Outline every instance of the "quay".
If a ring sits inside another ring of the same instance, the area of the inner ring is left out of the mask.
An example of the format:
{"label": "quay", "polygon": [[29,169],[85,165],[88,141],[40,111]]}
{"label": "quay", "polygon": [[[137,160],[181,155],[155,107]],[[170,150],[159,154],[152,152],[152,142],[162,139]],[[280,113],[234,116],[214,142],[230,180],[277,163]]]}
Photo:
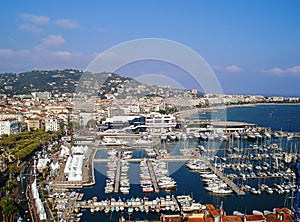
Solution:
{"label": "quay", "polygon": [[[176,155],[172,156],[165,156],[161,158],[159,159],[161,159],[168,162],[185,162],[192,159],[196,159],[200,157],[198,156],[181,156]],[[99,162],[99,163],[103,162],[107,162],[110,160],[107,158],[96,158],[95,157],[94,162]],[[146,158],[131,158],[126,160],[128,160],[128,162],[140,162]]]}
{"label": "quay", "polygon": [[129,144],[131,145],[124,143],[118,143],[120,144],[114,143],[108,144],[102,143],[98,149],[119,149],[134,150],[139,148],[143,149],[146,148],[150,148],[159,144],[157,143],[153,143],[154,142],[150,143],[143,143]]}
{"label": "quay", "polygon": [[117,164],[117,168],[115,182],[114,192],[117,193],[118,193],[119,189],[120,180],[121,164],[121,151],[118,151]]}
{"label": "quay", "polygon": [[148,159],[147,158],[147,163],[148,167],[152,182],[154,189],[155,192],[159,192],[159,189],[156,179],[152,165],[151,161]]}
{"label": "quay", "polygon": [[65,166],[62,167],[61,170],[60,174],[56,180],[50,181],[49,180],[49,185],[56,188],[75,189],[80,189],[86,187],[92,186],[95,184],[94,165],[94,161],[97,150],[97,148],[93,147],[93,148],[87,150],[86,157],[87,157],[84,161],[84,165],[82,168],[82,172],[83,176],[82,180],[78,181],[68,181],[64,176],[63,170]]}

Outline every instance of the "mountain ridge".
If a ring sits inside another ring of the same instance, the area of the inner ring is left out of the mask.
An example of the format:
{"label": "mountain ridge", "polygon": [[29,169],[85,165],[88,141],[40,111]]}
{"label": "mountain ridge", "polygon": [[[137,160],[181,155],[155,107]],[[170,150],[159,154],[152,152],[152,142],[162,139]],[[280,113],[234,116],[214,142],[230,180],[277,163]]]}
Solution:
{"label": "mountain ridge", "polygon": [[167,97],[179,95],[183,95],[188,90],[174,89],[167,87],[141,83],[132,78],[123,76],[116,73],[95,73],[85,72],[81,70],[73,69],[64,69],[62,70],[35,70],[19,73],[6,73],[0,74],[0,94],[6,94],[7,96],[11,96],[23,94],[29,94],[33,92],[51,92],[52,94],[61,93],[73,93],[77,91],[90,92],[94,95],[97,95],[101,98],[107,98],[107,95],[115,96],[119,98],[123,98],[129,95],[157,95]]}

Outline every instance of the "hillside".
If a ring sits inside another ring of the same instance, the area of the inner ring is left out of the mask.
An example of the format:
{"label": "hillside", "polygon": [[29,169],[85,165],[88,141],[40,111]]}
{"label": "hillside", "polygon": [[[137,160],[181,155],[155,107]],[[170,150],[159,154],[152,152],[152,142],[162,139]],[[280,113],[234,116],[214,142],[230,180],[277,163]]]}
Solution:
{"label": "hillside", "polygon": [[31,71],[17,74],[9,73],[4,74],[0,74],[0,93],[9,95],[28,94],[32,92],[45,91],[54,92],[52,93],[62,92],[60,93],[74,92],[76,86],[83,72],[78,70],[65,69],[67,70],[36,71]]}
{"label": "hillside", "polygon": [[165,97],[170,97],[187,93],[185,90],[171,89],[173,88],[146,84],[141,83],[131,78],[122,76],[114,73],[100,73],[102,74],[85,73],[80,70],[66,69],[63,70],[35,71],[37,70],[16,74],[10,73],[0,74],[0,94],[5,94],[9,96],[24,94],[29,94],[32,92],[42,92],[46,91],[54,93],[63,93],[84,92],[93,95],[97,95],[101,98],[105,98],[108,95],[120,98],[123,98],[129,95],[141,96],[142,95],[159,95]]}

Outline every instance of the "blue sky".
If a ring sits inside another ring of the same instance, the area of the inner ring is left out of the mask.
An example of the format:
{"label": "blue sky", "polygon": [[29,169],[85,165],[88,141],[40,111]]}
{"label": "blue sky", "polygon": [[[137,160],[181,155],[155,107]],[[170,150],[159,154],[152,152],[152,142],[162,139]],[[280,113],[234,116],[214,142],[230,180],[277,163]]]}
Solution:
{"label": "blue sky", "polygon": [[[7,72],[21,72],[35,69],[50,69],[73,68],[84,69],[96,55],[122,42],[140,38],[162,38],[172,40],[188,46],[202,56],[213,69],[220,82],[225,93],[229,93],[300,96],[300,0],[260,0],[244,1],[240,0],[192,1],[101,1],[97,0],[83,1],[72,1],[54,0],[50,1],[14,0],[1,0],[0,15],[1,34],[0,39],[0,73]],[[193,81],[186,80],[185,87],[193,87]],[[164,72],[163,68],[157,67],[156,72]],[[141,71],[142,67],[138,67],[137,71]]]}

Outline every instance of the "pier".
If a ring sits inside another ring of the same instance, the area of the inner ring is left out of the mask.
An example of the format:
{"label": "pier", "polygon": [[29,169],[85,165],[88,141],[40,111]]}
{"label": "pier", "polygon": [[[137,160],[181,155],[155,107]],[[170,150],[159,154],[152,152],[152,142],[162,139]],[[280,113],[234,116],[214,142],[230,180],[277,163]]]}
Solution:
{"label": "pier", "polygon": [[117,162],[118,160],[117,164],[117,168],[115,182],[114,192],[117,193],[118,193],[119,189],[120,180],[121,164],[121,151],[118,151],[118,155]]}
{"label": "pier", "polygon": [[220,171],[217,168],[204,158],[201,159],[205,162],[205,163],[210,169],[210,170],[226,183],[227,185],[231,187],[231,188],[238,196],[242,196],[246,194],[243,190],[242,190],[231,180],[224,174]]}
{"label": "pier", "polygon": [[152,182],[153,186],[155,192],[159,192],[159,189],[156,179],[152,165],[151,161],[148,159],[147,158],[147,163],[148,167]]}
{"label": "pier", "polygon": [[[167,162],[185,162],[191,159],[196,159],[200,157],[198,156],[181,156],[176,155],[172,156],[165,156],[161,158],[159,158]],[[96,158],[95,157],[94,162],[100,162],[98,163],[105,162],[109,162],[109,159],[107,158]],[[129,161],[127,162],[140,162],[146,158],[131,158],[127,160]]]}
{"label": "pier", "polygon": [[79,207],[83,209],[90,209],[92,212],[99,211],[107,213],[110,212],[126,211],[131,212],[135,211],[146,212],[153,211],[151,212],[171,211],[176,212],[180,212],[180,207],[177,200],[174,196],[167,195],[166,197],[157,197],[156,199],[150,200],[147,198],[132,198],[126,201],[120,200],[122,199],[117,200],[113,198],[102,200],[95,201],[91,200],[83,201],[78,201],[76,202]]}

